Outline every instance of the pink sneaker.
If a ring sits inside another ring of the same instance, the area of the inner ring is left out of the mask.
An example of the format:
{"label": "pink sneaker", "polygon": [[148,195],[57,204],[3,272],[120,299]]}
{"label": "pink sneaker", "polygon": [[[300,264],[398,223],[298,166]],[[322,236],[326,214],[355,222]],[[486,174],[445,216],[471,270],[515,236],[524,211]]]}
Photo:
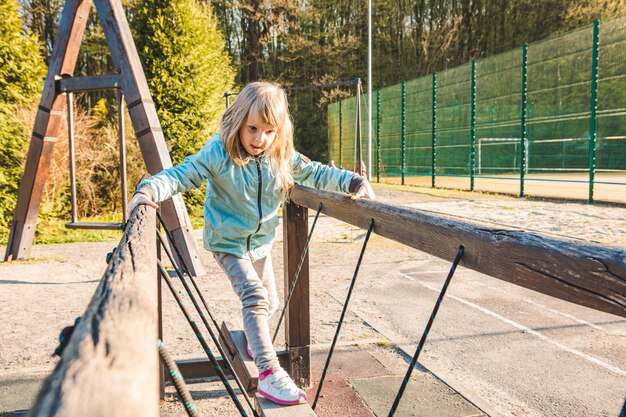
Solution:
{"label": "pink sneaker", "polygon": [[286,372],[281,368],[272,368],[259,374],[257,392],[272,402],[283,405],[294,405],[306,402],[306,393],[298,388]]}

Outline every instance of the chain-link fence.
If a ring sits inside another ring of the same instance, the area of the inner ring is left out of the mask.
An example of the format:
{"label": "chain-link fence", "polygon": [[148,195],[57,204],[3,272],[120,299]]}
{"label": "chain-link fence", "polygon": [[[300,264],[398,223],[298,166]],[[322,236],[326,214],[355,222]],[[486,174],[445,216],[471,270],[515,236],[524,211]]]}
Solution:
{"label": "chain-link fence", "polygon": [[[532,44],[507,52],[375,91],[372,100],[372,179],[382,181],[529,195],[626,202],[626,15]],[[330,104],[328,110],[329,156],[347,168],[354,168],[356,161],[356,97]],[[367,97],[362,95],[361,124],[367,123]]]}

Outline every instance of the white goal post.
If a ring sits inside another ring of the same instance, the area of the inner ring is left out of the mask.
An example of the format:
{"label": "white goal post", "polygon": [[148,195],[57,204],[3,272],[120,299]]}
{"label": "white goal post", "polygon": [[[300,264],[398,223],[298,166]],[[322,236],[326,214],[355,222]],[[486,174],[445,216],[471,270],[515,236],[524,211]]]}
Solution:
{"label": "white goal post", "polygon": [[[478,138],[478,174],[480,175],[482,172],[482,149],[483,143],[496,142],[496,144],[516,144],[516,152],[514,153],[513,160],[514,163],[512,168],[516,167],[515,166],[515,162],[519,159],[519,152],[517,146],[519,145],[521,138],[516,138],[512,137],[508,138]],[[526,155],[525,161],[524,172],[528,174],[529,160],[529,143],[528,138],[524,138],[525,155]]]}

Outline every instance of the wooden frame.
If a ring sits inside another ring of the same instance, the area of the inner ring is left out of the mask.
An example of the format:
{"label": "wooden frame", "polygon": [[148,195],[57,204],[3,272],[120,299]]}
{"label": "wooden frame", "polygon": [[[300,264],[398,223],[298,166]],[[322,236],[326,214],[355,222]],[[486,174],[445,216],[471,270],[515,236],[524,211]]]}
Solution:
{"label": "wooden frame", "polygon": [[115,250],[101,281],[87,309],[72,335],[53,373],[47,378],[29,416],[156,416],[159,412],[159,357],[156,343],[158,334],[155,210],[145,205],[136,210],[129,222],[124,236]]}
{"label": "wooden frame", "polygon": [[[93,0],[67,0],[64,7],[38,111],[36,117],[23,175],[18,192],[18,199],[5,256],[5,261],[26,257],[30,254],[36,226],[36,221],[45,182],[47,178],[54,146],[65,107],[65,93],[108,88],[118,88],[122,90],[147,169],[153,175],[172,165],[158,117],[128,24],[120,0],[98,0],[94,1],[112,57],[113,62],[119,74],[72,78],[91,5]],[[206,273],[200,260],[197,247],[191,233],[191,224],[181,194],[161,203],[164,220],[193,275],[202,275]]]}

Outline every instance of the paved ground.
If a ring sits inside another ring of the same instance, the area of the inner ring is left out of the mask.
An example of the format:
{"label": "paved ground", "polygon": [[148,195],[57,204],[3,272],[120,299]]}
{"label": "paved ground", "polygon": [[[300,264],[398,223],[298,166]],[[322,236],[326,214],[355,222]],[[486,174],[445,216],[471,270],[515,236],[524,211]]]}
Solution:
{"label": "paved ground", "polygon": [[[618,416],[626,395],[626,320],[564,302],[462,268],[456,273],[419,362],[490,416]],[[385,409],[391,391],[397,390],[397,376],[404,373],[408,357],[412,356],[449,265],[425,254],[374,236],[367,251],[340,341],[356,341],[360,348],[343,346],[344,363],[368,363],[367,369],[379,372],[363,376],[350,367],[331,384],[348,385],[350,393],[367,407],[353,414],[337,409],[329,396],[320,402],[319,411],[328,415],[370,415]],[[38,380],[53,368],[55,359],[50,356],[61,328],[69,324],[83,312],[105,267],[104,256],[115,243],[36,246],[33,261],[0,265],[0,412],[28,407],[29,390],[36,390]],[[380,200],[490,224],[498,224],[626,248],[626,208],[614,206],[593,206],[575,203],[531,201],[443,190],[402,191],[399,187],[376,187]],[[311,248],[312,341],[323,351],[332,338],[362,241],[363,231],[321,216]],[[209,254],[204,258],[210,276],[200,284],[214,307],[214,316],[238,322],[238,303]],[[164,298],[166,344],[176,358],[203,356],[170,297]],[[235,415],[222,390],[194,387],[194,395],[212,415]],[[163,415],[182,415],[180,405],[170,400],[163,403]],[[280,241],[274,249],[275,269],[278,275],[282,268]],[[322,361],[316,354],[313,370],[318,376]],[[407,405],[420,405],[423,395],[418,393]],[[441,384],[429,383],[435,397]],[[393,349],[395,343],[407,353],[403,356]],[[453,415],[431,410],[424,415]],[[419,381],[409,384],[413,391],[421,386]],[[403,415],[421,415],[407,409]]]}

